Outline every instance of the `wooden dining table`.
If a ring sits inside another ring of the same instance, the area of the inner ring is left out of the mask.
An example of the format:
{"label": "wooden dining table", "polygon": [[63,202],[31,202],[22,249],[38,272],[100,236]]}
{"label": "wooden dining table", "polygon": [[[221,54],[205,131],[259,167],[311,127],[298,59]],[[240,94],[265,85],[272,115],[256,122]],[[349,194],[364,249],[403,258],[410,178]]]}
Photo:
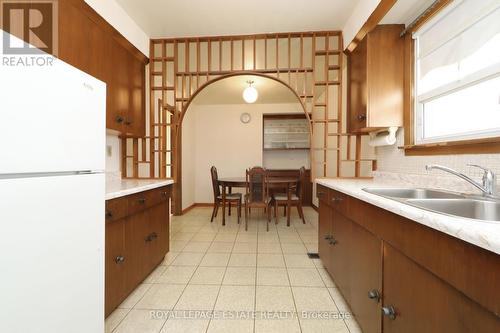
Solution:
{"label": "wooden dining table", "polygon": [[[291,194],[291,189],[296,186],[299,181],[299,178],[289,177],[269,177],[267,178],[269,189],[284,189],[288,195],[287,216],[287,226],[290,226],[290,219],[291,207],[290,203],[292,192]],[[218,183],[222,188],[222,225],[225,226],[225,218],[226,196],[226,188],[231,194],[232,188],[247,188],[247,182],[245,177],[229,177],[227,178],[219,178]]]}

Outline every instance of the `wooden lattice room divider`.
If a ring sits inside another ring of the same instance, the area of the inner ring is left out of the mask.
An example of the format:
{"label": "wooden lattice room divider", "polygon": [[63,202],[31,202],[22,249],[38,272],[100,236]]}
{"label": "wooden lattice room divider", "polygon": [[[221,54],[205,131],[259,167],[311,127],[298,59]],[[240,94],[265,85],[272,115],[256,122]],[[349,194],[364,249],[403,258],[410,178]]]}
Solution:
{"label": "wooden lattice room divider", "polygon": [[181,154],[182,120],[194,96],[207,85],[223,78],[240,74],[265,76],[281,82],[295,92],[309,117],[311,125],[311,172],[314,177],[364,176],[365,170],[375,169],[375,160],[361,157],[362,136],[346,133],[346,118],[343,103],[344,58],[341,32],[337,31],[321,32],[281,33],[270,34],[172,39],[152,39],[150,47],[149,83],[150,97],[149,114],[146,118],[146,136],[142,138],[122,137],[123,178],[148,178],[175,179],[173,212],[180,213],[182,158]]}

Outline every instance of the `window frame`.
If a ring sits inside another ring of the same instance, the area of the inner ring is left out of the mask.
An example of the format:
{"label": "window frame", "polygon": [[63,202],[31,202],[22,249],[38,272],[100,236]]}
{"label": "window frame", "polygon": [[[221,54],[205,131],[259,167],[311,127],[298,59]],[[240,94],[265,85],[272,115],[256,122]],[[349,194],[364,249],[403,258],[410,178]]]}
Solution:
{"label": "window frame", "polygon": [[[453,1],[444,1],[441,5],[434,8],[421,18],[414,27],[405,34],[405,65],[404,87],[405,91],[404,98],[404,147],[405,155],[432,155],[500,153],[500,132],[496,131],[482,132],[482,135],[474,136],[470,134],[465,135],[461,134],[454,136],[445,136],[446,140],[435,138],[428,140],[421,140],[418,131],[424,128],[418,124],[422,105],[422,98],[419,100],[416,96],[417,80],[417,40],[412,37],[412,33],[416,32],[427,22],[438,14],[449,5]],[[500,65],[494,65],[466,77],[461,80],[449,83],[446,86],[431,90],[425,94],[426,100],[449,94],[475,84],[500,76]]]}

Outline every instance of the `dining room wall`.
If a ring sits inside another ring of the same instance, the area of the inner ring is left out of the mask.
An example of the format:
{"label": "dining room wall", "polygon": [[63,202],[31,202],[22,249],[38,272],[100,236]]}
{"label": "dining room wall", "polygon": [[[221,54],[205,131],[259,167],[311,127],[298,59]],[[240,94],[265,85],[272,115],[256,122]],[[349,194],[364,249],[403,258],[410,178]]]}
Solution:
{"label": "dining room wall", "polygon": [[[264,166],[268,168],[281,168],[285,166],[289,169],[310,165],[308,153],[296,151],[264,158],[263,149],[263,115],[273,113],[304,113],[300,103],[248,104],[230,104],[208,105],[192,103],[183,121],[182,136],[183,143],[182,150],[183,210],[195,203],[213,203],[212,187],[210,177],[210,168],[213,164],[218,168],[219,177],[244,177],[246,169],[253,166]],[[252,118],[248,124],[244,124],[240,121],[240,117],[243,112],[248,112]]]}

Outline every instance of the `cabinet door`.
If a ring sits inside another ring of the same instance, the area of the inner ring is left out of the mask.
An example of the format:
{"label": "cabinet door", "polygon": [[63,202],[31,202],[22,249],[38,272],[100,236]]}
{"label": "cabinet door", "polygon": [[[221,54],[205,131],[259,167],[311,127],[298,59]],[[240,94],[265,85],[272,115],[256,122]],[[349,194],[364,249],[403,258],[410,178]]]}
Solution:
{"label": "cabinet door", "polygon": [[332,209],[332,238],[330,250],[331,260],[331,264],[332,266],[330,272],[334,280],[347,302],[350,303],[350,271],[351,265],[350,261],[351,241],[352,243],[351,234],[352,222],[335,209]]}
{"label": "cabinet door", "polygon": [[367,42],[365,37],[358,45],[348,58],[349,70],[349,95],[348,100],[349,104],[348,111],[348,126],[350,132],[357,132],[363,128],[367,127]]}
{"label": "cabinet door", "polygon": [[145,67],[143,63],[130,54],[129,55],[129,68],[128,66],[129,79],[130,107],[128,111],[126,124],[127,128],[127,132],[135,136],[145,136],[145,71]]}
{"label": "cabinet door", "polygon": [[126,252],[128,255],[128,262],[126,276],[126,288],[130,293],[139,284],[144,280],[149,264],[147,261],[147,241],[146,239],[148,235],[148,214],[144,211],[130,216],[127,222],[125,234]]}
{"label": "cabinet door", "polygon": [[89,50],[90,42],[90,36],[88,32],[92,24],[92,21],[72,4],[60,0],[58,9],[59,13],[58,17],[59,23],[58,45],[59,51],[58,57],[65,62],[91,75],[93,74],[89,72],[90,62]]}
{"label": "cabinet door", "polygon": [[105,316],[109,315],[120,303],[124,298],[126,293],[125,280],[126,265],[128,265],[127,257],[125,251],[125,227],[126,219],[121,219],[116,221],[106,223],[105,232]]}
{"label": "cabinet door", "polygon": [[323,200],[319,200],[319,209],[318,242],[318,250],[319,256],[321,260],[327,271],[331,271],[331,264],[330,241],[332,236],[331,223],[331,207],[326,204]]}
{"label": "cabinet door", "polygon": [[149,225],[150,233],[153,237],[148,247],[149,258],[150,260],[150,264],[152,268],[156,267],[163,259],[165,255],[168,250],[169,241],[168,236],[168,208],[166,203],[161,203],[149,209],[148,213],[149,215]]}
{"label": "cabinet door", "polygon": [[383,305],[389,314],[394,310],[394,316],[384,315],[383,320],[383,332],[388,333],[419,333],[448,332],[459,333],[474,332],[491,333],[500,331],[500,318],[487,311],[446,283],[405,256],[389,245],[384,244],[383,285]]}
{"label": "cabinet door", "polygon": [[351,286],[351,307],[356,316],[356,318],[364,333],[374,333],[381,332],[381,299],[380,299],[382,287],[382,241],[356,223],[352,223],[352,231],[351,235],[352,243],[350,254],[350,262],[352,266],[350,278]]}

